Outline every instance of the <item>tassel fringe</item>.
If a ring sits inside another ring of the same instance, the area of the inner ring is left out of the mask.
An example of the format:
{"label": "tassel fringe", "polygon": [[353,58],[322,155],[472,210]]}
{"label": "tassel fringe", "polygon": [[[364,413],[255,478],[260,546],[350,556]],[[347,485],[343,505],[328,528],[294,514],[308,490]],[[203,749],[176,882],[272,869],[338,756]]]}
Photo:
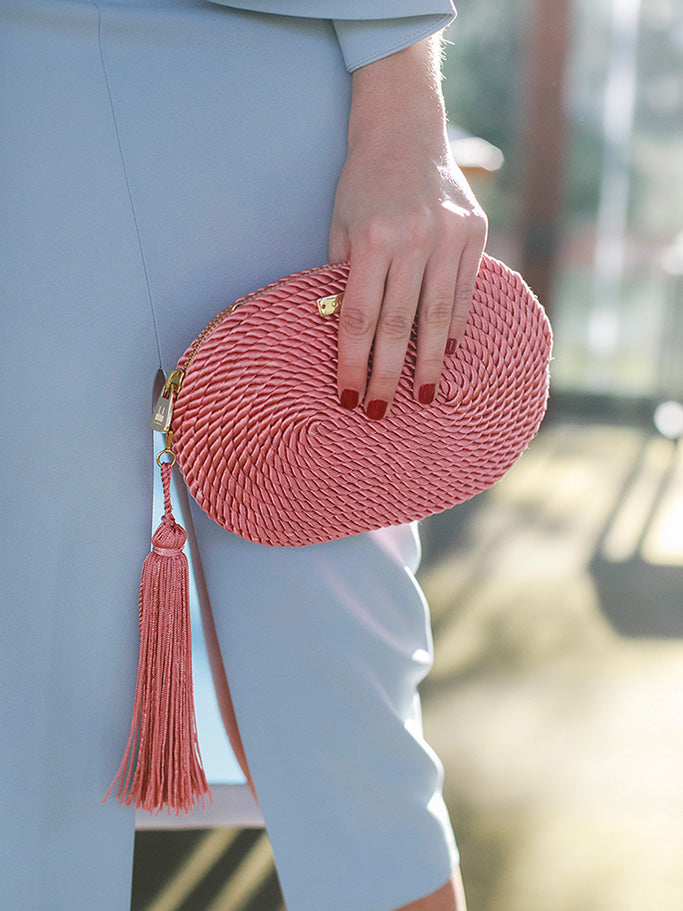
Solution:
{"label": "tassel fringe", "polygon": [[128,742],[120,767],[104,799],[106,801],[118,781],[118,801],[158,814],[165,805],[178,816],[180,811],[191,812],[198,800],[205,806],[205,794],[211,798],[199,750],[193,696],[188,560],[182,550],[187,537],[185,529],[174,520],[171,507],[170,483],[173,462],[163,462],[160,467],[164,494],[164,515],[152,539],[152,549],[143,563],[139,601],[140,651],[132,722]]}

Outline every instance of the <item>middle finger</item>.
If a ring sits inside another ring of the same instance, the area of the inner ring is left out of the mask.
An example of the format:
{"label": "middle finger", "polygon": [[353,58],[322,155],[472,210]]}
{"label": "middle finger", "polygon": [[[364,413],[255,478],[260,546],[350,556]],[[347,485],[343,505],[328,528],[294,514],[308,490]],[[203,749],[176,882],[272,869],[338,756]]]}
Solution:
{"label": "middle finger", "polygon": [[405,257],[393,259],[389,268],[372,351],[372,367],[365,397],[365,412],[372,419],[379,419],[383,417],[391,404],[405,361],[407,349],[417,309],[426,261],[421,257]]}

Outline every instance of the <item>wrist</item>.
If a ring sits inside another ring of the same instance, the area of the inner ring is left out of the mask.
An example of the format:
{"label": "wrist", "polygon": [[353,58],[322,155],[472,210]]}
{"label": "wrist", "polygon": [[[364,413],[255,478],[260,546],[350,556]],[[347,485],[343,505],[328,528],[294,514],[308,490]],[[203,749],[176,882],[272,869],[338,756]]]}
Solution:
{"label": "wrist", "polygon": [[412,146],[423,143],[431,149],[436,145],[447,149],[446,116],[441,84],[441,37],[436,35],[356,70],[353,75],[352,101],[349,123],[348,139],[349,153],[360,145],[385,145],[405,136]]}

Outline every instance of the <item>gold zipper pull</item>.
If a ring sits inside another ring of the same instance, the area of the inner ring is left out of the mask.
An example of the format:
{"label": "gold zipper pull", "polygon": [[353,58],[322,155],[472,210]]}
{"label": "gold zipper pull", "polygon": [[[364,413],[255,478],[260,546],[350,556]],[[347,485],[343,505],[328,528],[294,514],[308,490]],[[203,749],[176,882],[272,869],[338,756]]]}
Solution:
{"label": "gold zipper pull", "polygon": [[174,400],[180,390],[184,376],[184,370],[176,369],[170,374],[156,403],[150,423],[152,429],[159,432],[167,433],[170,429]]}
{"label": "gold zipper pull", "polygon": [[160,432],[165,432],[169,429],[172,415],[173,398],[162,391],[155,405],[150,425],[153,430]]}
{"label": "gold zipper pull", "polygon": [[343,297],[343,293],[338,294],[324,297],[317,300],[317,304],[320,315],[324,317],[340,313]]}

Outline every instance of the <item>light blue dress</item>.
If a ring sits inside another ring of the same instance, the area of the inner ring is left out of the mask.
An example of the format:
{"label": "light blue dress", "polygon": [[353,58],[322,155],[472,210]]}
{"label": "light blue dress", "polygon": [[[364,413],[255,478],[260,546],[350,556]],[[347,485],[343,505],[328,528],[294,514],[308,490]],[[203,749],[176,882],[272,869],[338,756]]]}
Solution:
{"label": "light blue dress", "polygon": [[[325,262],[335,185],[344,160],[352,69],[421,39],[453,18],[450,0],[303,0],[218,3],[205,0],[0,0],[2,243],[2,529],[2,828],[0,897],[11,911],[124,911],[129,908],[134,812],[102,799],[118,766],[128,734],[137,660],[137,600],[141,560],[149,547],[153,470],[148,425],[153,379],[160,365],[167,370],[213,314],[231,300],[285,274]],[[431,666],[432,650],[428,611],[413,575],[419,549],[409,527],[298,549],[269,549],[230,536],[195,509],[195,523],[236,713],[289,911],[388,911],[441,887],[459,860],[441,793],[442,767],[422,737],[417,685]]]}

